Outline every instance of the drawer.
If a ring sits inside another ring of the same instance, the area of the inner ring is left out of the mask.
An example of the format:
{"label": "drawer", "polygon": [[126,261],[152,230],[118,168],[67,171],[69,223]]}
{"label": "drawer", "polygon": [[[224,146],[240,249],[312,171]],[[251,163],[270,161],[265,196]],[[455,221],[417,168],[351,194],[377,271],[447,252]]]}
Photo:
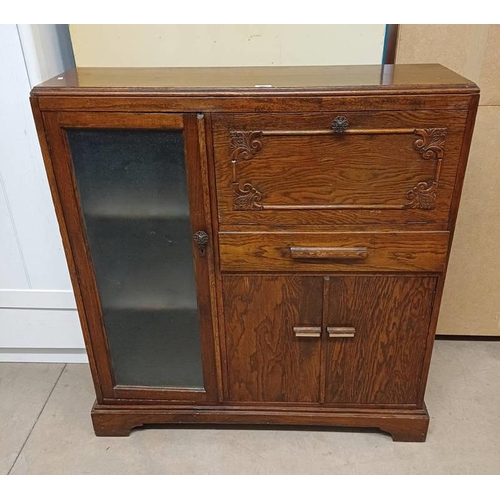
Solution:
{"label": "drawer", "polygon": [[467,112],[456,110],[424,110],[420,111],[343,112],[315,113],[223,114],[215,115],[213,120],[214,148],[219,219],[221,224],[260,224],[268,226],[339,224],[429,224],[431,229],[446,229],[457,172]]}
{"label": "drawer", "polygon": [[449,231],[437,231],[435,232],[404,232],[392,233],[388,232],[330,233],[226,232],[219,233],[220,262],[222,272],[282,271],[289,272],[304,271],[308,272],[351,271],[387,271],[440,272],[444,270],[448,247]]}

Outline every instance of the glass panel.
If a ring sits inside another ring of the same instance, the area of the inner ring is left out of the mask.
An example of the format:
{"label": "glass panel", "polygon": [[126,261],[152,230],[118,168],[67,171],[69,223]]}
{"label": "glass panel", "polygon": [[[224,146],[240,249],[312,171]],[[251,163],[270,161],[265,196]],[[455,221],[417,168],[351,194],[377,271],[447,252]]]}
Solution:
{"label": "glass panel", "polygon": [[110,348],[116,383],[124,385],[202,388],[203,384],[199,331],[185,167],[182,131],[82,129],[68,129],[67,134],[93,262]]}

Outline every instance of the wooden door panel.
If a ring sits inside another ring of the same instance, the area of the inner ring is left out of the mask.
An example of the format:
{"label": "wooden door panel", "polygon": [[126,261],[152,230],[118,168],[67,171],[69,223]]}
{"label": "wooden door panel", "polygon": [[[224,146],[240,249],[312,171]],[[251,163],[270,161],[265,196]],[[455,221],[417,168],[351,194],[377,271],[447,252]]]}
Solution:
{"label": "wooden door panel", "polygon": [[[225,275],[223,279],[223,290],[228,366],[228,387],[231,401],[250,402],[318,402],[320,395],[320,357],[323,281],[321,277],[258,275],[247,276]],[[297,337],[293,327],[314,327],[319,331],[316,337]]]}
{"label": "wooden door panel", "polygon": [[350,277],[330,277],[326,331],[326,403],[381,404],[416,404],[420,385],[433,300],[437,279],[433,277],[401,276],[354,276]]}

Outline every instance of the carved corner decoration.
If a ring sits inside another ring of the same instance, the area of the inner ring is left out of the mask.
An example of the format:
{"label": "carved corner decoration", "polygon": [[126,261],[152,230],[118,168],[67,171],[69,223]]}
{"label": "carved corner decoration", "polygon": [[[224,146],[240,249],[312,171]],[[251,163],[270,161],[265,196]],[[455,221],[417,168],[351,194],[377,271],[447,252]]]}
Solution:
{"label": "carved corner decoration", "polygon": [[415,187],[408,191],[406,196],[409,201],[406,206],[408,208],[412,208],[428,210],[434,209],[437,195],[438,182],[427,182],[423,181],[418,183]]}
{"label": "carved corner decoration", "polygon": [[415,129],[414,133],[420,136],[414,143],[414,149],[426,160],[433,160],[437,161],[435,176],[433,180],[429,181],[421,181],[414,187],[407,192],[406,197],[409,200],[405,207],[406,208],[430,210],[434,209],[437,197],[437,192],[442,160],[444,155],[444,148],[447,129],[443,128],[428,128],[424,129]]}
{"label": "carved corner decoration", "polygon": [[262,143],[260,139],[262,135],[262,131],[230,131],[230,148],[232,161],[234,162],[240,158],[244,160],[250,160],[256,153],[262,149]]}
{"label": "carved corner decoration", "polygon": [[230,131],[230,148],[232,168],[232,176],[234,193],[233,206],[233,210],[259,210],[263,208],[261,201],[263,196],[261,192],[250,183],[246,181],[241,188],[237,172],[237,160],[250,160],[258,152],[262,149],[262,144],[261,140],[262,135],[262,131]]}
{"label": "carved corner decoration", "polygon": [[261,210],[263,207],[261,201],[263,196],[261,192],[250,183],[245,183],[242,188],[237,184],[234,185],[234,201],[233,206],[234,210]]}
{"label": "carved corner decoration", "polygon": [[421,137],[414,141],[414,149],[421,154],[423,159],[428,159],[442,160],[444,153],[444,148],[447,129],[443,128],[428,128],[424,129],[417,129],[413,132]]}

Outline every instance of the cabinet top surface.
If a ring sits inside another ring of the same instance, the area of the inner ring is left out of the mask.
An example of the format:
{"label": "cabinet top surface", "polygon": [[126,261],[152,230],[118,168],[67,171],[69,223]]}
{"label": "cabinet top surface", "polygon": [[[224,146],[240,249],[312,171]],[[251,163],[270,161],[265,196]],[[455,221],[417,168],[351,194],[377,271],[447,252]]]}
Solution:
{"label": "cabinet top surface", "polygon": [[473,93],[479,90],[473,82],[438,64],[403,64],[399,65],[336,66],[281,67],[159,68],[75,68],[51,79],[33,88],[33,95],[131,94],[196,94],[217,95],[224,94],[239,95],[252,95],[289,93],[324,93],[333,94],[369,92],[395,94],[402,92],[431,92]]}

